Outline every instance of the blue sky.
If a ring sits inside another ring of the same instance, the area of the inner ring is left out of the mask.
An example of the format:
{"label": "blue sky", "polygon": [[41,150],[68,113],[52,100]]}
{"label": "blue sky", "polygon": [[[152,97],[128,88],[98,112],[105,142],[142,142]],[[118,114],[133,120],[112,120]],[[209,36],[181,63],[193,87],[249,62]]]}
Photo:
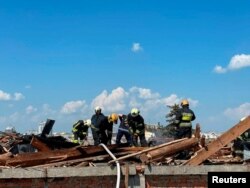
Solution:
{"label": "blue sky", "polygon": [[89,119],[94,112],[94,107],[98,105],[102,107],[105,115],[114,112],[127,114],[133,106],[139,108],[146,123],[157,123],[166,124],[165,117],[169,110],[166,106],[178,103],[184,98],[188,98],[197,117],[193,125],[199,123],[203,131],[211,131],[218,132],[225,131],[237,123],[239,119],[250,114],[250,44],[250,1],[244,0],[198,1],[168,1],[164,0],[154,1],[125,0],[89,1],[85,0],[59,1],[48,0],[38,1],[10,1],[0,0],[0,130],[4,130],[8,126],[14,126],[18,132],[23,132],[33,129],[37,129],[37,125],[48,118],[55,119],[54,130],[70,132],[73,123],[79,119]]}

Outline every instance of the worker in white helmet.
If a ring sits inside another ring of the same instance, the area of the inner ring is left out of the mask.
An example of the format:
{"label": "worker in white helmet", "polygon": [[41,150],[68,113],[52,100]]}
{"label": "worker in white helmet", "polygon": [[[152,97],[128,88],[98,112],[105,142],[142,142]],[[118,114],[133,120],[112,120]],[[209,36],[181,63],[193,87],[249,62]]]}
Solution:
{"label": "worker in white helmet", "polygon": [[140,111],[136,108],[132,108],[131,112],[128,114],[127,119],[129,125],[129,129],[132,137],[132,142],[133,146],[138,146],[138,139],[140,139],[140,144],[142,147],[146,147],[147,146],[147,142],[145,138],[145,129],[144,118],[140,115]]}
{"label": "worker in white helmet", "polygon": [[92,123],[91,129],[94,141],[94,145],[96,145],[96,146],[100,144],[101,135],[100,132],[100,126],[99,128],[100,123],[105,117],[102,112],[102,110],[100,106],[96,106],[95,109],[95,113],[91,118],[91,125]]}

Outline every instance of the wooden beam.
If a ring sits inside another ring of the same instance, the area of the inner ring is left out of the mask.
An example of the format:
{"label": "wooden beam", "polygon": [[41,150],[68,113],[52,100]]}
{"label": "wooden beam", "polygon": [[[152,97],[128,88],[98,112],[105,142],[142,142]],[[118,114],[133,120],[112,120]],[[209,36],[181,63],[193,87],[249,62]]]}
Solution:
{"label": "wooden beam", "polygon": [[154,160],[155,162],[155,159],[160,160],[165,157],[168,157],[178,152],[191,148],[199,143],[199,139],[195,137],[191,138],[190,138],[177,143],[162,147],[163,148],[156,149],[152,151],[150,151],[141,155],[140,154],[140,159],[142,162],[147,164],[148,163]]}
{"label": "wooden beam", "polygon": [[157,149],[161,148],[165,146],[180,142],[189,138],[184,138],[182,139],[174,140],[174,141],[166,143],[156,146],[140,151],[136,153],[131,154],[118,158],[114,160],[109,161],[108,163],[111,163],[122,160],[138,155],[142,154],[143,153],[144,153]]}
{"label": "wooden beam", "polygon": [[128,188],[129,176],[129,166],[127,162],[125,165],[125,178],[124,182],[125,188]]}
{"label": "wooden beam", "polygon": [[[29,153],[21,153],[16,155],[12,157],[5,157],[1,160],[0,161],[0,165],[3,165],[5,162],[5,165],[12,166],[17,166],[26,167],[31,166],[40,165],[48,163],[57,162],[74,159],[87,157],[91,157],[95,155],[100,155],[104,153],[106,154],[106,151],[100,146],[90,146],[86,147],[82,146],[77,146],[77,147],[66,149],[54,150],[41,152]],[[117,145],[109,145],[108,148],[112,151],[119,146]]]}
{"label": "wooden beam", "polygon": [[196,155],[185,163],[187,165],[199,165],[213,154],[228,144],[239,136],[247,130],[250,129],[250,116],[247,117],[247,118],[237,124],[226,132],[224,133],[215,140],[213,141],[204,148],[200,149],[197,153],[197,155]]}

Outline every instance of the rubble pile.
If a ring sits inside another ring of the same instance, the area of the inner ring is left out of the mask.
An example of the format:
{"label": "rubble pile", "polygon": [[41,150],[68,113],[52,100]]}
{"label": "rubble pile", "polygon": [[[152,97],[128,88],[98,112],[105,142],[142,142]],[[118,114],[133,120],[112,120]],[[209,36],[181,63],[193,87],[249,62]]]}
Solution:
{"label": "rubble pile", "polygon": [[[250,127],[250,116],[240,122],[229,130],[207,144],[205,137],[200,136],[200,126],[197,125],[193,138],[185,138],[172,141],[153,146],[154,147],[129,147],[125,144],[116,145],[116,144],[106,146],[117,159],[112,158],[103,146],[85,146],[73,143],[60,136],[47,136],[46,134],[47,130],[40,135],[21,135],[17,133],[8,133],[0,132],[0,164],[1,168],[41,167],[64,167],[73,166],[77,167],[81,166],[95,166],[99,163],[101,164],[105,163],[112,166],[117,160],[121,164],[135,163],[157,165],[190,165],[213,164],[243,163],[243,160],[239,159],[235,159],[232,155],[231,142]],[[47,122],[50,126],[54,122]]]}

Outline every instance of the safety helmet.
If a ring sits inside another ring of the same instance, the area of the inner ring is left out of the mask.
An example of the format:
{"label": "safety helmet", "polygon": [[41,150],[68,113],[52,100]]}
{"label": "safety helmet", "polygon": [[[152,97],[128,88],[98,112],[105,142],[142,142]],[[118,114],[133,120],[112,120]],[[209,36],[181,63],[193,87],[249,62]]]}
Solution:
{"label": "safety helmet", "polygon": [[132,116],[135,117],[139,115],[140,111],[136,108],[132,108],[131,113]]}
{"label": "safety helmet", "polygon": [[189,103],[187,99],[183,99],[181,102],[181,106],[188,105],[189,105]]}
{"label": "safety helmet", "polygon": [[91,120],[89,119],[85,120],[84,121],[84,125],[90,126],[91,124]]}
{"label": "safety helmet", "polygon": [[95,108],[95,112],[101,112],[101,107],[100,106],[96,106]]}
{"label": "safety helmet", "polygon": [[113,114],[109,115],[108,120],[109,122],[113,122],[113,123],[117,124],[118,119],[118,115],[115,113],[111,113]]}

